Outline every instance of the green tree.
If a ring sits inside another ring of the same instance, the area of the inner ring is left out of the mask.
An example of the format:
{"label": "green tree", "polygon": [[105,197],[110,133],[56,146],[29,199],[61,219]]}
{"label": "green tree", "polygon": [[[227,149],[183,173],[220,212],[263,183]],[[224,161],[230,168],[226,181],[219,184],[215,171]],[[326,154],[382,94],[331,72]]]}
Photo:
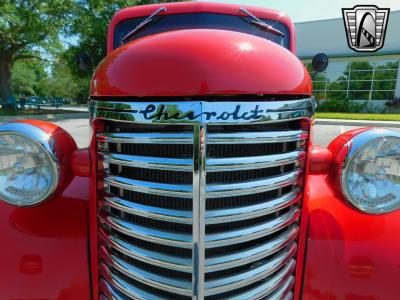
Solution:
{"label": "green tree", "polygon": [[0,94],[3,106],[8,106],[15,107],[15,100],[12,99],[11,78],[11,69],[13,64],[17,61],[23,59],[30,59],[34,58],[43,59],[43,54],[52,52],[54,50],[61,49],[59,38],[60,32],[68,22],[74,7],[74,1],[70,0],[2,0],[0,3]]}
{"label": "green tree", "polygon": [[[160,1],[128,0],[1,0],[0,6],[0,103],[4,107],[15,107],[15,101],[12,96],[14,90],[15,94],[25,93],[43,95],[50,93],[62,94],[61,88],[65,87],[68,94],[72,97],[77,97],[81,99],[87,98],[91,74],[84,73],[77,68],[75,60],[77,55],[81,52],[87,52],[90,56],[94,67],[106,56],[106,37],[108,24],[115,12],[125,7],[160,2],[171,2],[170,0]],[[26,61],[32,59],[46,60],[50,59],[56,61],[48,78],[43,77],[39,81],[40,85],[36,86],[28,82],[30,77],[35,83],[38,79],[28,68],[34,65],[16,63],[21,60]],[[27,72],[21,72],[21,68],[25,68]],[[73,45],[62,45],[68,42]],[[12,70],[17,74],[12,76]]]}
{"label": "green tree", "polygon": [[373,100],[394,100],[394,91],[396,87],[397,70],[399,66],[399,61],[388,61],[388,62],[376,66],[374,75],[374,79],[372,97]]}
{"label": "green tree", "polygon": [[15,96],[27,95],[25,96],[34,95],[38,95],[39,83],[46,78],[48,75],[45,69],[46,66],[44,62],[36,60],[17,60],[12,67],[11,86]]}
{"label": "green tree", "polygon": [[373,65],[368,61],[356,61],[351,63],[351,67],[349,88],[350,92],[349,93],[349,99],[354,100],[368,100],[370,92],[371,86],[371,82],[373,74]]}
{"label": "green tree", "polygon": [[52,64],[50,75],[42,78],[35,87],[35,91],[37,95],[44,96],[49,96],[67,98],[75,100],[79,100],[82,102],[87,99],[87,87],[89,84],[88,79],[84,78],[76,78],[72,73],[65,60],[61,59],[56,62]]}

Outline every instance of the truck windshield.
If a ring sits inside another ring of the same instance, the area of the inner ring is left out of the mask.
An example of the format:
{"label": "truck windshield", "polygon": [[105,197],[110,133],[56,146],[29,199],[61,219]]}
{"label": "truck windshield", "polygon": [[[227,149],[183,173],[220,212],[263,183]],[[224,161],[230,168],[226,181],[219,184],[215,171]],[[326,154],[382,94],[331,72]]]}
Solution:
{"label": "truck windshield", "polygon": [[279,22],[266,19],[260,19],[265,23],[272,26],[284,34],[284,36],[279,35],[263,30],[252,24],[252,18],[246,16],[228,15],[212,13],[193,13],[189,14],[176,14],[155,16],[153,22],[136,33],[124,41],[123,38],[148,17],[143,17],[126,20],[121,22],[116,26],[114,34],[114,50],[125,43],[145,36],[168,31],[188,29],[215,29],[237,31],[261,37],[272,41],[288,49],[290,48],[290,36],[288,28],[283,24]]}

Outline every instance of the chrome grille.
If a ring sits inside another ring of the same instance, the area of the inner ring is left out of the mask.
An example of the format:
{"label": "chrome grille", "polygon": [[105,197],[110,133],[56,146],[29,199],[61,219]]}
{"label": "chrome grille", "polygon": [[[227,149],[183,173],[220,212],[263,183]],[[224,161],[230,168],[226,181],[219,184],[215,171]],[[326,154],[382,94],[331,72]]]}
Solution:
{"label": "chrome grille", "polygon": [[[92,102],[92,118],[100,120],[105,128],[96,134],[99,162],[98,177],[105,187],[99,197],[99,253],[100,293],[104,299],[291,299],[293,286],[303,180],[303,172],[307,149],[308,131],[303,120],[312,116],[313,103],[304,99],[301,107],[280,109],[266,114],[285,118],[276,122],[263,118],[255,122],[204,122],[204,103],[200,102],[202,120],[196,123],[195,115],[182,112],[165,115],[157,122],[140,119],[141,110],[132,107],[146,104],[116,104]],[[179,114],[194,117],[184,123]],[[237,103],[223,104],[237,109]],[[169,116],[175,116],[175,122],[165,120]],[[193,104],[191,108],[196,112],[198,108]]]}

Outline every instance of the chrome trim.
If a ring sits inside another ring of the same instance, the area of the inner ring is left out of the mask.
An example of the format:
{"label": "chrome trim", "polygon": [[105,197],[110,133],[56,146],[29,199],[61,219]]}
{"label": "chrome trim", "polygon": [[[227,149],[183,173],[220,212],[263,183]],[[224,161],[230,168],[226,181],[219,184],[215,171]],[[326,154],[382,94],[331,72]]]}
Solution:
{"label": "chrome trim", "polygon": [[207,164],[206,166],[207,172],[236,171],[241,170],[246,170],[257,169],[287,165],[285,164],[297,163],[305,159],[306,155],[306,151],[295,151],[286,153],[270,155],[260,156],[230,157],[232,158],[211,158],[207,159]]}
{"label": "chrome trim", "polygon": [[101,291],[103,291],[104,292],[99,295],[99,300],[124,300],[123,297],[124,296],[119,295],[122,293],[117,293],[111,285],[111,284],[102,278],[99,281],[99,286]]}
{"label": "chrome trim", "polygon": [[294,272],[296,264],[294,260],[292,260],[278,272],[271,277],[262,282],[256,287],[250,290],[226,299],[236,300],[240,300],[247,299],[245,300],[259,299],[263,299],[272,293],[276,290],[281,286],[285,286],[288,281],[290,285],[292,277],[293,278],[290,274]]}
{"label": "chrome trim", "polygon": [[104,179],[105,184],[120,188],[144,193],[153,194],[164,196],[172,196],[186,198],[192,198],[192,185],[165,184],[131,179],[112,175],[107,175]]}
{"label": "chrome trim", "polygon": [[26,205],[21,204],[1,198],[1,200],[9,204],[19,207],[28,207],[37,205],[42,203],[50,198],[57,189],[58,185],[62,180],[61,167],[59,159],[55,151],[55,145],[56,141],[53,136],[50,135],[38,127],[30,124],[19,122],[13,122],[0,125],[0,135],[14,135],[21,136],[29,140],[34,144],[43,150],[47,155],[49,159],[54,176],[53,175],[53,180],[46,194],[41,199]]}
{"label": "chrome trim", "polygon": [[89,104],[90,118],[95,119],[142,123],[194,124],[198,123],[205,124],[225,124],[258,123],[279,121],[304,118],[312,118],[316,105],[315,99],[311,97],[302,99],[265,101],[261,99],[257,102],[250,101],[234,102],[226,101],[221,106],[221,102],[193,101],[169,102],[158,102],[149,100],[145,102],[100,101],[91,100]]}
{"label": "chrome trim", "polygon": [[111,164],[115,164],[125,166],[129,166],[139,168],[166,170],[176,171],[193,172],[193,159],[177,159],[173,158],[161,157],[139,156],[115,153],[111,153],[107,154],[99,152],[99,159],[107,163]]}
{"label": "chrome trim", "polygon": [[[113,288],[113,287],[118,290],[118,291],[126,296],[131,297],[134,299],[145,300],[151,299],[158,300],[162,300],[164,299],[152,293],[146,292],[138,288],[124,280],[118,276],[112,273],[107,266],[103,263],[100,264],[100,275],[106,275],[108,282],[104,279],[100,279],[100,283],[104,283],[109,290],[111,290],[114,297],[118,297],[117,300],[124,299],[124,300],[127,298],[121,298],[118,294],[117,296]],[[112,287],[109,285],[111,284],[114,286]]]}
{"label": "chrome trim", "polygon": [[[387,138],[396,138],[400,140],[400,132],[392,130],[383,128],[375,128],[364,131],[360,133],[355,136],[345,144],[344,143],[343,147],[347,147],[347,152],[346,156],[343,161],[342,167],[342,171],[340,175],[340,180],[342,191],[347,201],[355,208],[368,214],[374,215],[378,215],[388,213],[400,209],[400,202],[397,201],[397,205],[392,205],[384,210],[380,209],[375,209],[371,207],[367,210],[365,206],[361,207],[358,202],[354,200],[348,187],[346,183],[346,179],[348,171],[354,158],[368,145],[376,143],[380,140]],[[400,156],[396,158],[400,161]],[[400,174],[397,178],[400,179]]]}
{"label": "chrome trim", "polygon": [[115,230],[132,237],[155,243],[159,243],[165,245],[184,248],[192,248],[192,237],[186,234],[178,233],[166,230],[157,230],[114,218],[115,217],[104,217],[106,218],[99,217],[101,223],[106,225]]}
{"label": "chrome trim", "polygon": [[[111,284],[106,281],[106,280],[102,278],[99,280],[99,284],[100,290],[102,290],[104,292],[99,295],[99,300],[126,300],[120,295],[120,291],[118,294],[111,285]],[[103,293],[105,292],[106,294]]]}
{"label": "chrome trim", "polygon": [[205,170],[206,158],[206,147],[207,131],[205,125],[194,125],[194,141],[195,139],[193,155],[194,164],[193,175],[193,245],[192,256],[193,272],[192,277],[193,291],[192,300],[199,300],[204,299],[205,281],[205,216],[206,210],[205,206],[206,200],[206,196],[205,189],[201,187],[206,186],[206,174]]}
{"label": "chrome trim", "polygon": [[[95,119],[147,124],[148,133],[98,133],[97,142],[127,143],[166,144],[193,144],[193,159],[155,157],[107,152],[107,145],[100,145],[104,152],[98,152],[97,159],[102,160],[106,166],[110,164],[147,169],[192,172],[193,184],[170,184],[144,181],[111,175],[107,168],[99,172],[100,179],[104,177],[106,192],[100,201],[99,222],[99,243],[100,251],[106,252],[103,262],[113,267],[109,276],[101,276],[114,290],[131,299],[140,299],[140,292],[156,293],[145,299],[165,298],[161,291],[169,292],[172,298],[185,295],[198,300],[210,295],[222,298],[219,294],[232,291],[231,298],[242,299],[259,299],[276,295],[282,298],[290,296],[295,262],[296,245],[298,236],[303,174],[302,165],[307,153],[301,148],[277,154],[248,157],[206,158],[206,144],[243,144],[296,142],[309,139],[309,133],[302,130],[286,130],[287,126],[276,124],[281,130],[266,129],[262,131],[243,132],[235,131],[233,126],[241,124],[265,124],[312,117],[315,102],[312,98],[287,101],[241,102],[212,102],[200,101],[164,102],[116,102],[90,101],[91,117]],[[206,184],[206,172],[224,172],[279,167],[284,170],[284,165],[294,164],[295,170],[285,174],[229,184]],[[125,199],[121,189],[176,198],[159,201],[174,201],[174,206],[160,204],[160,207],[137,203],[134,198]],[[217,199],[273,191],[277,191],[277,197],[253,204],[229,205],[230,199]],[[182,132],[164,133],[170,124],[194,125]],[[213,124],[232,126],[226,133],[208,133]],[[193,207],[190,211],[166,208],[176,206],[175,201],[184,201]],[[125,278],[120,272],[133,279],[116,288],[112,278]],[[226,201],[224,209],[206,209],[206,204],[213,208],[213,201]],[[227,275],[218,274],[214,279],[206,280],[207,273],[222,271]],[[192,225],[191,231],[173,231],[174,226],[188,228]],[[282,194],[281,188],[293,185],[293,191]],[[170,222],[163,229],[156,220]],[[166,127],[160,131],[151,124],[162,124]],[[235,227],[225,226],[215,226],[215,224],[235,223]],[[252,219],[267,216],[256,224],[251,223]],[[120,188],[111,194],[110,185]],[[137,222],[128,220],[135,216],[140,216]],[[170,273],[156,272],[161,269],[170,270]],[[229,245],[241,244],[240,250]],[[129,288],[136,289],[136,293],[130,293]],[[218,247],[225,248],[206,251]]]}
{"label": "chrome trim", "polygon": [[284,266],[295,255],[297,248],[295,244],[293,244],[286,250],[281,252],[261,265],[257,265],[250,269],[241,273],[217,279],[206,281],[205,286],[205,295],[208,296],[217,294],[229,291],[243,287],[258,281],[266,278]]}
{"label": "chrome trim", "polygon": [[96,136],[98,142],[120,143],[145,144],[193,144],[193,135],[190,133],[101,133]]}
{"label": "chrome trim", "polygon": [[192,296],[191,283],[192,282],[188,281],[180,280],[149,272],[139,267],[133,265],[125,261],[114,255],[110,255],[109,263],[116,269],[127,276],[136,280],[140,282],[161,290],[187,296]]}
{"label": "chrome trim", "polygon": [[293,299],[293,295],[291,291],[293,289],[295,282],[295,280],[293,276],[291,276],[287,281],[272,294],[269,296],[269,300],[289,300]]}
{"label": "chrome trim", "polygon": [[291,172],[283,175],[245,182],[229,184],[209,184],[206,188],[206,192],[207,198],[212,198],[229,197],[236,196],[259,193],[269,191],[287,186],[289,185],[296,184],[299,180],[303,173],[302,171],[296,171]]}
{"label": "chrome trim", "polygon": [[215,224],[220,223],[233,222],[253,218],[272,213],[276,212],[282,209],[290,206],[299,202],[300,192],[301,190],[298,188],[292,192],[277,198],[270,200],[264,202],[259,204],[254,205],[237,207],[233,208],[229,208],[214,210],[208,210],[206,213],[206,224]]}
{"label": "chrome trim", "polygon": [[206,272],[210,272],[222,270],[231,268],[243,265],[257,261],[262,259],[275,253],[285,247],[296,238],[297,238],[299,230],[298,226],[294,226],[293,228],[290,228],[278,236],[262,244],[257,244],[247,249],[221,255],[210,257],[206,259]]}
{"label": "chrome trim", "polygon": [[107,196],[104,197],[105,205],[130,214],[137,215],[144,217],[165,221],[172,222],[187,224],[192,224],[192,212],[183,210],[166,209],[157,207],[144,205],[129,201],[116,197],[111,197]]}
{"label": "chrome trim", "polygon": [[308,133],[305,131],[298,130],[296,131],[279,131],[257,132],[252,132],[230,133],[219,133],[209,134],[208,144],[228,144],[232,143],[239,144],[248,144],[271,143],[275,143],[297,141],[309,138],[308,137]]}
{"label": "chrome trim", "polygon": [[299,218],[300,214],[300,209],[297,207],[293,207],[290,211],[275,218],[260,224],[238,229],[227,231],[219,232],[221,233],[206,234],[205,238],[206,244],[206,248],[212,248],[216,247],[225,246],[234,243],[241,243],[259,238],[264,236],[275,232],[291,224]]}
{"label": "chrome trim", "polygon": [[[286,121],[291,120],[297,120],[305,118],[311,118],[314,114],[314,109],[310,107],[305,109],[297,110],[269,111],[265,112],[265,114],[256,119],[251,121],[241,120],[236,121],[228,118],[227,120],[220,119],[216,118],[208,119],[204,122],[199,121],[200,116],[196,119],[182,119],[166,121],[164,118],[156,119],[152,121],[146,120],[141,120],[137,122],[146,124],[150,122],[162,124],[165,123],[184,125],[187,124],[199,124],[197,123],[206,124],[224,124],[228,125],[247,124],[254,124],[278,122]],[[93,121],[96,120],[107,120],[119,122],[129,122],[127,123],[136,122],[133,119],[137,117],[135,113],[130,112],[110,111],[104,110],[100,110],[96,113],[95,118],[90,119]]]}
{"label": "chrome trim", "polygon": [[[288,290],[290,291],[285,291],[285,295],[284,296],[280,296],[282,300],[293,300],[294,295],[292,291]],[[294,285],[293,283],[293,286],[290,288],[293,289]],[[294,280],[293,276],[291,279],[292,280]],[[273,298],[272,300],[274,300]],[[285,298],[282,298],[283,297]]]}
{"label": "chrome trim", "polygon": [[153,265],[184,272],[192,272],[192,263],[191,259],[188,259],[177,256],[169,255],[157,252],[140,247],[140,245],[134,245],[108,233],[103,229],[102,229],[99,235],[99,239],[107,245],[117,250],[127,256],[147,263]]}

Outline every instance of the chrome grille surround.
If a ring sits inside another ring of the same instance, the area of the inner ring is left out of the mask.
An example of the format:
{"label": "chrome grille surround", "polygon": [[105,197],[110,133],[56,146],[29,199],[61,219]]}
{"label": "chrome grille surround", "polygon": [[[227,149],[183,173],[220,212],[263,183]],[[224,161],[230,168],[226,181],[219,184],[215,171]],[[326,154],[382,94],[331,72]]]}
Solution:
{"label": "chrome grille surround", "polygon": [[[101,299],[222,299],[291,299],[293,295],[295,260],[301,207],[303,170],[307,149],[308,131],[299,126],[301,119],[312,119],[315,106],[314,98],[292,100],[248,102],[209,102],[205,101],[157,102],[90,101],[90,119],[105,123],[105,130],[96,133],[97,157],[99,163],[98,178],[104,185],[104,191],[97,196],[99,200],[98,218],[99,234],[99,277]],[[129,177],[134,171],[153,176],[153,181]],[[237,155],[230,154],[229,149],[238,145]],[[252,148],[262,145],[253,156]],[[247,176],[263,176],[244,181]],[[149,149],[158,155],[145,155]],[[207,173],[214,181],[208,183]],[[192,183],[185,181],[189,175]],[[263,153],[267,148],[272,153]]]}

